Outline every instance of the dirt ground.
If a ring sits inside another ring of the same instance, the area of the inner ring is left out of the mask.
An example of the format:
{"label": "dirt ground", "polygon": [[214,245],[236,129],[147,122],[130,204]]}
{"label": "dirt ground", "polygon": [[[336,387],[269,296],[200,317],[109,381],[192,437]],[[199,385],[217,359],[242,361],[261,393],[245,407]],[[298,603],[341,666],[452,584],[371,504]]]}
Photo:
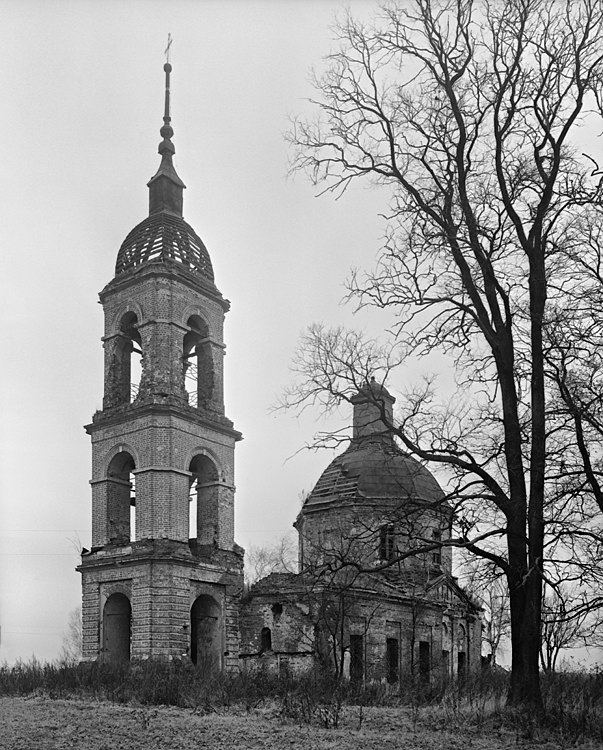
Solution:
{"label": "dirt ground", "polygon": [[[542,738],[527,740],[511,728],[446,728],[446,720],[430,718],[429,714],[416,715],[410,709],[366,708],[345,708],[338,729],[326,729],[284,719],[275,707],[262,707],[248,713],[242,708],[232,708],[219,713],[201,714],[189,710],[167,707],[136,707],[89,700],[58,700],[37,696],[22,698],[0,698],[0,748],[8,750],[180,750],[200,749],[257,750],[261,748],[297,750],[487,750],[522,747],[543,750],[564,750],[570,744],[547,741]],[[596,748],[601,746],[590,743],[581,747]]]}

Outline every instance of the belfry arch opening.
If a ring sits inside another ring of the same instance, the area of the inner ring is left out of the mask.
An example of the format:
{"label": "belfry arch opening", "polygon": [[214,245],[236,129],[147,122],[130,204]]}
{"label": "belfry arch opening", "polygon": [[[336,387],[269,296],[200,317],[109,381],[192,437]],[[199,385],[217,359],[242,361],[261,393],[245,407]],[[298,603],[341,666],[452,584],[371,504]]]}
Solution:
{"label": "belfry arch opening", "polygon": [[211,596],[201,595],[194,602],[191,609],[191,631],[190,654],[192,662],[205,672],[215,671],[221,669],[222,653],[221,622],[219,605]]}
{"label": "belfry arch opening", "polygon": [[219,484],[219,472],[214,462],[207,455],[196,455],[191,461],[189,467],[191,474],[190,480],[189,507],[189,538],[196,539],[203,544],[217,544],[218,538]]}
{"label": "belfry arch opening", "polygon": [[103,610],[103,655],[105,660],[113,662],[125,662],[130,660],[131,628],[131,605],[127,595],[120,593],[114,593],[106,600]]}
{"label": "belfry arch opening", "polygon": [[109,543],[123,545],[135,540],[136,515],[136,497],[134,469],[135,465],[133,457],[126,451],[121,451],[114,456],[109,465],[107,475],[107,520]]}
{"label": "belfry arch opening", "polygon": [[111,405],[132,403],[138,395],[142,373],[142,346],[141,337],[138,328],[138,318],[134,312],[127,312],[121,318],[115,340],[112,359],[110,365],[107,396]]}
{"label": "belfry arch opening", "polygon": [[214,394],[214,367],[208,326],[197,314],[189,317],[187,324],[188,332],[184,335],[183,348],[183,354],[185,389],[188,395],[189,405],[204,409],[211,400]]}

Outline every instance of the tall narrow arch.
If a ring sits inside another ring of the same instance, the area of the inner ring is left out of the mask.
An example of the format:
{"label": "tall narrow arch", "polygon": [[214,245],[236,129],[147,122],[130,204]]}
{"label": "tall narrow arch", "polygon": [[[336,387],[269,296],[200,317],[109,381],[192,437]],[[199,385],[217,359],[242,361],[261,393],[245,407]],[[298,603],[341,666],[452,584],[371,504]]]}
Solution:
{"label": "tall narrow arch", "polygon": [[217,544],[218,540],[219,522],[219,474],[217,466],[207,455],[199,454],[193,457],[188,468],[191,473],[190,486],[189,535],[198,540],[203,544]]}
{"label": "tall narrow arch", "polygon": [[136,465],[131,454],[126,451],[120,451],[110,461],[107,472],[107,522],[109,542],[115,544],[126,544],[135,539],[135,516],[136,498],[134,469]]}
{"label": "tall narrow arch", "polygon": [[185,387],[191,405],[200,408],[205,408],[214,396],[215,380],[214,365],[208,326],[199,315],[193,315],[188,318],[187,323],[188,332],[184,335],[183,346],[183,359],[184,365]]}
{"label": "tall narrow arch", "polygon": [[200,595],[194,602],[191,608],[191,636],[190,651],[191,661],[205,672],[220,670],[222,657],[222,640],[221,613],[219,604],[209,595]]}
{"label": "tall narrow arch", "polygon": [[131,632],[131,617],[132,613],[130,601],[126,595],[121,593],[114,593],[106,600],[103,610],[103,651],[104,659],[113,662],[125,662],[130,660]]}
{"label": "tall narrow arch", "polygon": [[136,313],[129,311],[122,316],[119,322],[116,334],[111,341],[112,350],[108,365],[105,400],[107,405],[127,404],[134,400],[138,394],[142,373],[142,342],[138,327],[139,322]]}

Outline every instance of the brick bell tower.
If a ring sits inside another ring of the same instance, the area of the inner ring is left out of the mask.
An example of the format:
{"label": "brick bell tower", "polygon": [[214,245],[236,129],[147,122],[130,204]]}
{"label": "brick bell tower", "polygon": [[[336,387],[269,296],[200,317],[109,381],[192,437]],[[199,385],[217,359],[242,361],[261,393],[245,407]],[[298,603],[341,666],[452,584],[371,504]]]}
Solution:
{"label": "brick bell tower", "polygon": [[159,152],[162,162],[149,183],[149,216],[129,233],[118,252],[114,277],[99,294],[105,317],[104,349],[105,353],[103,406],[86,429],[92,440],[92,549],[82,553],[83,619],[83,660],[188,659],[205,668],[232,669],[238,664],[238,603],[242,590],[243,551],[234,541],[234,447],[241,437],[223,411],[223,322],[230,305],[215,286],[212,265],[206,247],[182,215],[184,185],[172,164],[174,150],[170,113],[170,63],[165,64],[165,107]]}

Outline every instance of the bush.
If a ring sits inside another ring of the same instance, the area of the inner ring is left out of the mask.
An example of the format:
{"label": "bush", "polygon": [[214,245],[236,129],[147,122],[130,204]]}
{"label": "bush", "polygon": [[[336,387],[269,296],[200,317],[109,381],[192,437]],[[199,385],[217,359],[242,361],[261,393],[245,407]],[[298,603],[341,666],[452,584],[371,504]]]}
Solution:
{"label": "bush", "polygon": [[507,688],[507,676],[504,672],[485,671],[461,683],[451,681],[426,684],[417,679],[407,678],[395,687],[379,682],[361,684],[337,680],[330,672],[317,668],[295,678],[285,670],[280,674],[264,669],[245,671],[233,675],[204,671],[187,662],[146,661],[120,665],[100,662],[75,665],[42,664],[34,659],[30,663],[19,662],[12,667],[0,666],[0,696],[46,695],[52,698],[91,698],[144,706],[165,705],[187,708],[197,712],[208,712],[239,705],[250,712],[265,703],[284,720],[336,729],[354,713],[358,726],[363,722],[363,707],[385,706],[396,707],[411,718],[413,725],[420,723],[433,729],[457,726],[492,729],[499,726],[524,737],[553,737],[567,745],[579,743],[587,738],[603,743],[603,674],[598,672],[543,675],[542,684],[545,713],[543,722],[532,715],[504,709],[504,700]]}

